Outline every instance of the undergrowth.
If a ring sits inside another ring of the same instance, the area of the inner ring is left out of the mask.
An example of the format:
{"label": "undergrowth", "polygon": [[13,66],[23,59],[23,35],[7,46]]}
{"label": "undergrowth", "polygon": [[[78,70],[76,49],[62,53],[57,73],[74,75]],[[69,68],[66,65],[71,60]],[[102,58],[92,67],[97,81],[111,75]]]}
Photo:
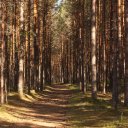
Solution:
{"label": "undergrowth", "polygon": [[100,93],[98,95],[98,99],[96,100],[92,100],[90,92],[86,92],[85,95],[79,91],[79,87],[76,85],[68,85],[69,89],[72,90],[72,96],[69,101],[69,121],[72,125],[72,127],[70,128],[91,128],[95,127],[100,128],[128,128],[128,109],[120,105],[118,110],[113,110],[112,106],[111,108],[111,104],[110,100],[111,98],[109,94],[104,95]]}

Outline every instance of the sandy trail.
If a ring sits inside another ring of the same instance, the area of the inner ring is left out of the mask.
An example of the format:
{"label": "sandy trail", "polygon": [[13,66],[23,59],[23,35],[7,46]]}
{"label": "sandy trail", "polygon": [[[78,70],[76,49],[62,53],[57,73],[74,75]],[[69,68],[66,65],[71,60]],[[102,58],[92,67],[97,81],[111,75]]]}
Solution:
{"label": "sandy trail", "polygon": [[49,89],[45,91],[37,98],[39,99],[33,102],[23,101],[11,99],[9,105],[6,106],[6,111],[1,111],[0,114],[0,128],[65,128],[69,127],[67,114],[66,114],[68,111],[68,99],[69,99],[71,95],[71,91],[69,90],[68,89],[66,85],[54,85],[50,87],[47,88]]}

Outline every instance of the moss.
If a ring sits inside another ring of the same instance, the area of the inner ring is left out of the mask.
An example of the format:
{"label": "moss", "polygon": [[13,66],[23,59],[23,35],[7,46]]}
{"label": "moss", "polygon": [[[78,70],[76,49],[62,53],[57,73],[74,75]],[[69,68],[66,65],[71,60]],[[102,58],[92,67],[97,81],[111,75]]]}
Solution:
{"label": "moss", "polygon": [[[92,128],[90,127],[108,128],[128,128],[128,121],[127,123],[128,117],[128,113],[127,109],[122,108],[124,107],[119,107],[119,110],[117,111],[112,109],[111,107],[110,98],[111,100],[110,94],[108,94],[104,95],[99,93],[98,95],[98,99],[96,100],[92,100],[91,95],[90,93],[86,93],[85,95],[79,91],[77,86],[75,85],[71,85],[70,84],[69,89],[75,92],[72,96],[69,101],[69,114],[68,112],[69,119],[69,123],[71,123],[71,128],[82,128],[87,127]],[[122,114],[122,112],[124,113],[126,114]]]}

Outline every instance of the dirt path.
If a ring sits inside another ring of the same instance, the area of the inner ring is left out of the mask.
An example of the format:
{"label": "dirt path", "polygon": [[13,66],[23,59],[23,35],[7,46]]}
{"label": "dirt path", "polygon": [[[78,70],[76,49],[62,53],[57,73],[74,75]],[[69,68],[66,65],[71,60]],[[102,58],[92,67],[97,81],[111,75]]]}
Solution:
{"label": "dirt path", "polygon": [[[66,114],[68,111],[68,100],[71,95],[71,91],[67,89],[66,85],[53,85],[52,87],[48,87],[48,88],[42,95],[34,96],[33,95],[33,99],[37,98],[39,99],[33,102],[25,101],[21,101],[13,98],[10,98],[10,102],[9,105],[5,106],[6,109],[2,111],[0,111],[0,128],[66,128],[68,127],[68,123],[67,122],[68,118]],[[31,97],[26,97],[29,98]]]}

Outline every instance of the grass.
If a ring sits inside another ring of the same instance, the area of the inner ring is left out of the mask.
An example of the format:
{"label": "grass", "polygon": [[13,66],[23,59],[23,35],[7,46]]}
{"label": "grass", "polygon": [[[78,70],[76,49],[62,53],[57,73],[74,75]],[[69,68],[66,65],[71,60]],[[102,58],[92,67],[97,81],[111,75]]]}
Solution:
{"label": "grass", "polygon": [[[19,97],[18,93],[10,93],[8,96],[8,104],[4,105],[0,107],[0,128],[56,128],[54,127],[62,128],[63,126],[67,126],[66,118],[65,113],[66,113],[65,109],[67,102],[69,92],[65,86],[55,85],[51,86],[53,87],[48,86],[47,89],[46,87],[43,93],[36,93],[35,91],[31,91],[31,95],[25,94],[21,97]],[[68,91],[68,95],[67,93]]]}
{"label": "grass", "polygon": [[98,94],[98,99],[94,101],[92,100],[91,95],[89,92],[84,95],[79,91],[78,86],[74,85],[70,85],[69,88],[73,91],[72,96],[69,101],[69,114],[68,112],[69,119],[69,123],[70,123],[72,127],[70,128],[91,128],[95,127],[100,128],[128,128],[128,109],[120,105],[118,110],[113,110],[113,109],[110,102],[111,96],[108,94],[104,95],[102,94]]}
{"label": "grass", "polygon": [[[111,95],[109,94],[104,95],[100,93],[98,93],[98,99],[96,100],[92,100],[90,92],[88,92],[84,94],[79,91],[79,86],[75,85],[71,85],[69,84],[66,88],[62,86],[56,86],[54,87],[48,86],[42,94],[37,94],[34,90],[33,92],[32,90],[30,95],[26,94],[21,98],[19,97],[17,93],[10,93],[8,97],[8,104],[0,107],[0,128],[8,128],[6,127],[15,128],[12,126],[26,128],[30,128],[34,127],[39,128],[45,127],[47,128],[59,126],[63,121],[64,120],[68,120],[67,124],[68,128],[128,128],[128,108],[123,107],[123,105],[119,105],[119,109],[118,110],[114,110],[111,106]],[[63,115],[57,116],[62,112],[66,113],[65,112],[65,108],[67,114],[64,116]],[[67,105],[67,100],[66,102],[62,102],[66,97],[67,96],[69,100]],[[62,117],[65,117],[66,116],[67,117],[63,119]]]}

